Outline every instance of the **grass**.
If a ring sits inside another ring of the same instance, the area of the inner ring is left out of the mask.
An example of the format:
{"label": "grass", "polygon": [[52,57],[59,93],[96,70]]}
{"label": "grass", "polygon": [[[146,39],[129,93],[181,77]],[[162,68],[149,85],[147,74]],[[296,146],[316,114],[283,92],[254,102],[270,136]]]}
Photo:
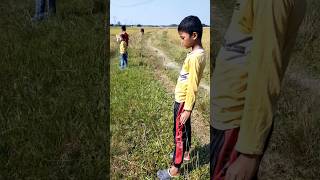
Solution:
{"label": "grass", "polygon": [[312,76],[319,78],[320,76],[320,37],[318,32],[320,31],[320,13],[318,9],[320,8],[320,2],[316,0],[307,0],[307,9],[305,18],[302,24],[298,35],[295,49],[295,53],[293,54],[291,66],[293,68],[302,68],[306,71]]}
{"label": "grass", "polygon": [[[152,42],[155,46],[162,50],[169,58],[173,60],[181,66],[185,58],[188,51],[184,48],[179,45],[180,41],[178,34],[175,29],[170,28],[165,30],[159,29],[158,31],[154,31],[150,33]],[[200,88],[197,96],[198,98],[196,103],[195,108],[200,110],[207,119],[209,119],[210,107],[209,103],[210,101],[209,97],[209,93],[204,90]],[[210,79],[210,67],[209,52],[206,52],[207,56],[207,62],[201,82],[202,81],[209,85]],[[165,72],[171,80],[171,81],[176,82],[177,78],[177,72],[173,70],[168,70],[168,68]],[[204,32],[203,39],[206,39],[204,46],[205,47],[209,46],[208,38],[209,34],[208,29],[205,28]]]}
{"label": "grass", "polygon": [[[155,45],[155,46],[159,48],[168,56],[174,60],[180,65],[182,65],[188,51],[179,45],[180,40],[177,33],[175,29],[170,28],[166,30],[159,28],[145,28],[145,39],[151,38],[151,40]],[[206,119],[209,119],[210,110],[209,99],[209,93],[205,90],[200,88],[198,95],[197,104],[196,102],[195,108],[201,110],[201,111]],[[169,77],[172,82],[176,83],[178,71],[167,69],[162,68],[163,73],[164,73]],[[206,82],[208,85],[209,79],[209,72],[210,64],[207,62],[205,70],[203,77],[201,81]],[[158,68],[162,67],[161,61],[155,60],[153,61],[149,61],[149,63],[153,64],[153,68]],[[111,39],[116,36],[116,34],[120,33],[120,27],[116,28],[111,28]],[[153,52],[149,52],[149,51],[145,49],[143,53],[145,57],[149,57],[158,58]],[[127,28],[127,32],[130,34],[139,34],[139,28]],[[111,54],[115,55],[114,54],[118,47],[112,41],[110,42],[111,48]],[[208,29],[205,28],[204,33],[204,37],[208,38]],[[204,45],[205,47],[209,45],[208,39]],[[209,57],[208,54],[210,52],[207,52],[207,57]],[[141,45],[139,45],[140,50],[141,49]]]}
{"label": "grass", "polygon": [[[172,93],[168,93],[161,83],[155,76],[155,71],[161,69],[157,61],[157,56],[148,51],[144,45],[146,40],[150,35],[150,31],[146,30],[145,35],[145,40],[139,39],[138,32],[130,34],[129,61],[129,68],[124,71],[119,70],[118,65],[118,51],[117,44],[111,40],[111,51],[115,53],[112,58],[111,73],[111,123],[112,139],[111,137],[112,175],[113,179],[129,178],[134,179],[155,179],[157,170],[167,168],[170,162],[169,155],[174,146],[173,142],[172,131],[173,116],[172,112],[173,98]],[[192,179],[199,178],[209,179],[207,156],[206,158],[204,152],[207,147],[200,145],[198,139],[193,135],[194,158],[191,163],[184,165],[182,177]],[[111,28],[111,38],[120,31]]]}
{"label": "grass", "polygon": [[[319,1],[311,0],[307,0],[308,5],[305,19],[300,27],[295,48],[293,52],[287,75],[292,74],[296,74],[297,78],[293,80],[289,78],[284,79],[283,89],[278,106],[278,110],[275,121],[275,131],[273,137],[273,142],[277,148],[279,154],[283,157],[283,161],[291,164],[292,168],[284,168],[288,175],[283,174],[282,176],[293,177],[298,177],[306,179],[315,179],[320,176],[318,165],[320,162],[320,151],[319,140],[320,132],[319,125],[320,116],[318,112],[319,102],[318,103],[319,95],[314,90],[304,86],[303,83],[306,79],[318,79],[320,74],[319,51],[319,29],[320,21],[318,17],[320,16],[318,9],[320,5]],[[271,148],[269,152],[274,152]]]}
{"label": "grass", "polygon": [[286,88],[283,89],[282,95],[278,105],[279,106],[275,121],[277,123],[275,127],[274,140],[279,145],[278,149],[280,154],[287,159],[293,164],[292,174],[309,179],[313,179],[320,176],[318,164],[320,163],[320,147],[319,140],[320,115],[318,112],[319,103],[317,100],[319,95],[312,94],[298,84],[293,81],[287,80],[284,83]]}
{"label": "grass", "polygon": [[[168,57],[176,62],[181,66],[185,59],[187,54],[190,50],[191,49],[185,49],[185,48],[181,46],[181,41],[178,33],[176,29],[177,28],[167,28],[169,29],[165,29],[155,32],[153,35],[152,39],[152,43],[164,52]],[[209,28],[204,28],[202,40],[203,46],[206,52],[207,62],[207,64],[205,68],[202,81],[206,82],[206,84],[209,84],[210,80],[210,32]]]}
{"label": "grass", "polygon": [[49,179],[101,179],[107,177],[107,160],[106,156],[107,148],[105,105],[103,83],[104,71],[103,67],[104,55],[104,14],[91,14],[90,2],[84,1],[57,1],[57,15],[42,23],[32,23],[30,19],[33,13],[34,1],[28,0],[22,2],[12,1],[2,2],[0,14],[1,18],[0,25],[7,28],[0,28],[2,47],[0,51],[1,56],[0,75],[1,80],[0,93],[0,161],[1,166],[0,173],[0,179],[41,179],[45,177]]}

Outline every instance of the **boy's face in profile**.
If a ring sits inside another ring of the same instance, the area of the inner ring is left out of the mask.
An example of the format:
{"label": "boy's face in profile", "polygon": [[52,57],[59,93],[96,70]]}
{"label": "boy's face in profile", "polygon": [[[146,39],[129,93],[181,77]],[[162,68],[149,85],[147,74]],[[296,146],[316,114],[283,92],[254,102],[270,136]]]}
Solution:
{"label": "boy's face in profile", "polygon": [[197,35],[196,37],[196,33],[193,33],[191,36],[189,33],[181,31],[177,32],[179,33],[183,46],[188,49],[189,48],[194,46],[196,39]]}

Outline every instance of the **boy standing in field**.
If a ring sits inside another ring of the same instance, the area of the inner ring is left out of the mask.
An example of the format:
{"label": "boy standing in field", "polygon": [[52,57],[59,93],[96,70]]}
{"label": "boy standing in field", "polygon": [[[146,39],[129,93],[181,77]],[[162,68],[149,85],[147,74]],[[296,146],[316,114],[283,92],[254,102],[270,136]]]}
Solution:
{"label": "boy standing in field", "polygon": [[121,34],[120,37],[120,69],[123,70],[126,66],[127,68],[127,56],[128,58],[127,51],[127,44],[126,42],[123,34]]}
{"label": "boy standing in field", "polygon": [[127,46],[129,46],[129,36],[126,31],[126,26],[124,25],[120,28],[122,29],[121,36],[122,34],[125,42],[126,42]]}
{"label": "boy standing in field", "polygon": [[128,53],[127,49],[129,45],[129,36],[126,31],[126,26],[124,25],[122,25],[121,28],[122,31],[120,35],[121,39],[120,42],[121,40],[120,47],[123,40],[126,43],[122,45],[125,45],[125,49],[124,47],[125,52],[123,53],[121,53],[121,47],[120,49],[121,57],[123,61],[121,62],[125,63],[125,67],[120,65],[121,67],[121,69],[123,69],[128,66]]}
{"label": "boy standing in field", "polygon": [[179,170],[182,164],[184,159],[190,159],[189,154],[191,143],[191,113],[193,109],[196,99],[196,95],[206,62],[205,54],[203,49],[201,40],[202,36],[203,29],[202,24],[198,17],[194,16],[188,16],[182,20],[178,27],[178,32],[185,48],[192,48],[192,52],[188,53],[181,70],[179,78],[178,78],[175,90],[174,117],[174,126],[173,130],[175,147],[173,154],[172,165],[169,169],[161,170],[157,172],[158,177],[162,180],[168,179],[179,176],[180,171]]}

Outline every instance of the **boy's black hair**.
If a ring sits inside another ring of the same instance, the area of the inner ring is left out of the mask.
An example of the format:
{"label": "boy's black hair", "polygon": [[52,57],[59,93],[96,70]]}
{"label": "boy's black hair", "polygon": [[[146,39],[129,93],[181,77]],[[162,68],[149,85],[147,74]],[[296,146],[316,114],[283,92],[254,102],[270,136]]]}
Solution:
{"label": "boy's black hair", "polygon": [[192,35],[193,32],[195,32],[197,33],[200,40],[201,40],[203,31],[203,26],[199,18],[196,16],[191,15],[184,18],[180,23],[178,27],[178,32],[185,32],[189,34],[190,35]]}
{"label": "boy's black hair", "polygon": [[126,31],[126,26],[124,25],[122,25],[121,29],[123,30],[121,31]]}

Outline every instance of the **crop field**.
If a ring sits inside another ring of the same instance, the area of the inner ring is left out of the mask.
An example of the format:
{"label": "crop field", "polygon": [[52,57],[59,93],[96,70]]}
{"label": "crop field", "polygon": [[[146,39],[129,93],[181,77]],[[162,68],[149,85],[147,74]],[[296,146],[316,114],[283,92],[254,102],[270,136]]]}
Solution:
{"label": "crop field", "polygon": [[[111,109],[111,175],[112,179],[130,178],[147,179],[155,179],[157,170],[169,167],[171,160],[169,156],[174,147],[172,131],[173,125],[173,104],[174,100],[172,87],[175,85],[178,75],[178,71],[166,69],[161,62],[161,60],[155,51],[150,50],[148,41],[157,38],[161,38],[157,41],[173,41],[176,50],[184,49],[179,44],[178,39],[158,37],[156,36],[169,30],[161,28],[145,28],[145,35],[142,37],[139,32],[140,28],[127,28],[127,32],[130,36],[128,57],[129,68],[122,71],[119,68],[119,59],[118,44],[115,39],[115,35],[120,33],[120,27],[112,27],[110,30],[111,71],[110,69],[111,81],[110,87]],[[195,132],[193,132],[192,139],[192,158],[191,162],[185,164],[182,168],[182,175],[180,179],[209,179],[209,164],[207,154],[208,144],[203,144]],[[209,120],[209,108],[204,106],[210,102],[206,91],[201,91],[199,94],[199,100],[195,108],[203,113],[201,121],[205,125]],[[164,47],[158,47],[166,53],[170,51],[168,46],[166,52]],[[193,116],[191,120],[199,121],[197,116]],[[197,126],[192,124],[193,131],[197,131]],[[176,62],[181,63],[183,59]],[[168,54],[171,60],[172,56]]]}

